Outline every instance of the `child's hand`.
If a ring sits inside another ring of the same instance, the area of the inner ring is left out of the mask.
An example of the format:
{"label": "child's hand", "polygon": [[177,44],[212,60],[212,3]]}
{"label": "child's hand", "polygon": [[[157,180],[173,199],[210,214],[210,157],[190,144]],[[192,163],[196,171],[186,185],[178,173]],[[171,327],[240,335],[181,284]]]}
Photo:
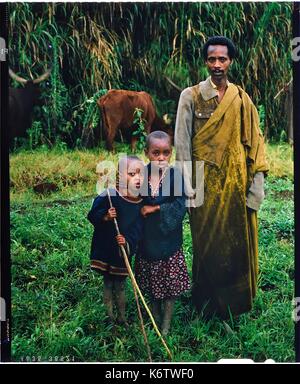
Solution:
{"label": "child's hand", "polygon": [[151,214],[159,210],[160,208],[160,206],[158,205],[153,206],[147,205],[143,207],[142,206],[141,213],[143,217],[146,217]]}
{"label": "child's hand", "polygon": [[103,220],[106,221],[111,221],[115,218],[117,217],[116,209],[113,207],[111,208],[110,208],[105,216],[104,216]]}
{"label": "child's hand", "polygon": [[188,214],[191,215],[191,212],[193,208],[196,208],[196,204],[195,197],[190,197],[192,198],[189,198],[187,202],[188,202],[188,208],[187,206],[188,212]]}
{"label": "child's hand", "polygon": [[117,235],[116,238],[118,245],[121,246],[121,245],[125,246],[126,242],[126,240],[124,236],[120,234],[121,235]]}

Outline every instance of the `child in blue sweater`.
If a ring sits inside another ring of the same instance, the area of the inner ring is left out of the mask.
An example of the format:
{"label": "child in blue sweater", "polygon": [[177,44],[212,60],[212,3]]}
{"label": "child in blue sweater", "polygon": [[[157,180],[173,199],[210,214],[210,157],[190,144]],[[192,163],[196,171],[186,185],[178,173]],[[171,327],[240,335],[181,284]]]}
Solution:
{"label": "child in blue sweater", "polygon": [[[118,166],[117,187],[109,190],[113,207],[111,208],[107,194],[107,190],[103,191],[94,201],[88,216],[89,221],[93,224],[94,230],[91,247],[91,268],[103,275],[104,283],[103,300],[110,320],[114,322],[113,309],[114,301],[119,311],[119,321],[127,325],[125,313],[126,300],[125,299],[125,282],[128,272],[119,247],[121,245],[125,246],[128,255],[132,256],[135,252],[142,233],[143,219],[140,212],[142,205],[142,200],[139,193],[143,179],[144,164],[137,156],[126,156],[120,160]],[[116,229],[114,223],[114,218],[117,218],[119,228],[121,235],[117,235]],[[118,182],[121,178],[122,182]]]}

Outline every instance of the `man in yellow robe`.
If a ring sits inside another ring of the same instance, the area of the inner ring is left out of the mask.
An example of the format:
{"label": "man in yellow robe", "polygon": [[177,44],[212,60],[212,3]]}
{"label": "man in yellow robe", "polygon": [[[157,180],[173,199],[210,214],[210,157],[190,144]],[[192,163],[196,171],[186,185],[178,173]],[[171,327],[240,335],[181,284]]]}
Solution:
{"label": "man in yellow robe", "polygon": [[259,126],[259,119],[257,111],[251,99],[243,89],[227,80],[227,73],[235,55],[235,48],[231,40],[221,36],[209,38],[203,49],[204,59],[211,76],[197,85],[185,89],[181,94],[178,106],[175,133],[176,161],[193,161],[193,173],[186,178],[186,191],[192,203],[195,196],[196,161],[204,161],[204,201],[202,205],[191,209],[190,220],[193,243],[193,278],[192,299],[198,311],[209,317],[215,314],[223,318],[228,318],[230,314],[237,315],[250,310],[257,288],[258,262],[258,240],[257,211],[264,197],[263,184],[268,168],[265,157],[264,142]]}

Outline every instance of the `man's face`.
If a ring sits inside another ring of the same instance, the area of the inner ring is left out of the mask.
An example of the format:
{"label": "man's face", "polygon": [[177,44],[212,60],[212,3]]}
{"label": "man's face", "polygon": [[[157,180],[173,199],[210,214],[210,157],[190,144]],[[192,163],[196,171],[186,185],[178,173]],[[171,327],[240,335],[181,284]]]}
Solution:
{"label": "man's face", "polygon": [[229,57],[228,54],[228,50],[227,46],[221,45],[209,45],[208,47],[206,64],[212,78],[219,79],[226,77],[227,73],[232,62]]}

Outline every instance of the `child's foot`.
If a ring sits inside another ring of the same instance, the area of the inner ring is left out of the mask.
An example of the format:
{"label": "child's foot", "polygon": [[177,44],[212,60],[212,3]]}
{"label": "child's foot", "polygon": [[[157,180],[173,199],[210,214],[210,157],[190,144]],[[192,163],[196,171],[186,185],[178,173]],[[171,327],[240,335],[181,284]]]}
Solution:
{"label": "child's foot", "polygon": [[163,331],[161,332],[163,336],[167,336],[169,332],[169,328],[171,327],[167,326],[169,327],[165,327],[161,330]]}
{"label": "child's foot", "polygon": [[128,321],[125,319],[117,319],[116,322],[118,325],[123,326],[126,328],[130,328],[128,327],[130,326]]}
{"label": "child's foot", "polygon": [[104,320],[104,324],[107,326],[113,326],[115,323],[115,321],[114,317],[108,316],[106,316]]}

